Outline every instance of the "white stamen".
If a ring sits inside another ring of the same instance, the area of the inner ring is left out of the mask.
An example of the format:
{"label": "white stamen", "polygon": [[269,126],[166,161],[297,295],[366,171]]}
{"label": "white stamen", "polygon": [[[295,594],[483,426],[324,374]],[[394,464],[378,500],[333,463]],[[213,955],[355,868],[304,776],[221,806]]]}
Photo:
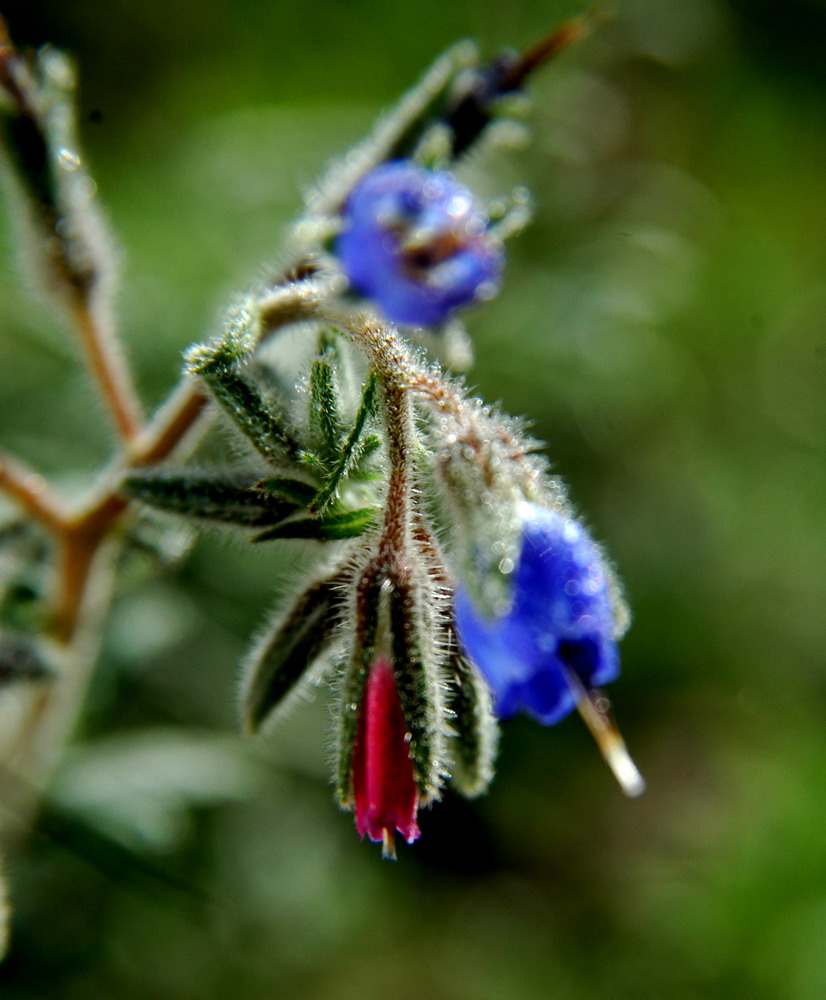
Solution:
{"label": "white stamen", "polygon": [[382,858],[389,860],[397,860],[395,844],[395,831],[388,827],[384,827],[382,831]]}
{"label": "white stamen", "polygon": [[622,738],[615,730],[611,735],[613,739],[606,734],[606,738],[600,746],[601,751],[606,762],[626,795],[630,797],[637,797],[645,791],[645,781],[631,757]]}
{"label": "white stamen", "polygon": [[595,741],[602,755],[625,794],[630,797],[637,797],[645,791],[645,781],[630,755],[619,731],[607,713],[609,706],[607,698],[599,691],[587,691],[575,673],[570,670],[566,672],[568,682],[577,700],[577,709]]}

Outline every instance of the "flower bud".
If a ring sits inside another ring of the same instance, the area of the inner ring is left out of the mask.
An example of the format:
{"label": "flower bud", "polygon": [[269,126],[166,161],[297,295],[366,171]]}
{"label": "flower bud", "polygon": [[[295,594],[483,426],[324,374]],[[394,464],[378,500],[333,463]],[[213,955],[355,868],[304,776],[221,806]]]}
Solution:
{"label": "flower bud", "polygon": [[392,667],[387,657],[378,657],[370,671],[361,708],[352,760],[353,795],[357,830],[362,838],[366,833],[371,840],[383,843],[385,856],[394,857],[394,834],[398,831],[409,844],[416,840],[420,833],[417,823],[418,791],[409,750],[409,737]]}

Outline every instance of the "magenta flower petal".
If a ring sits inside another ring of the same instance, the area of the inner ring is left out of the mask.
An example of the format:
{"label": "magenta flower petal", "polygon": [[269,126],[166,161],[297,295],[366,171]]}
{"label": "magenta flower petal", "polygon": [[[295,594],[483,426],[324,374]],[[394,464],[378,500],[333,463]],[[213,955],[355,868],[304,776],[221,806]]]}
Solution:
{"label": "magenta flower petal", "polygon": [[394,832],[400,833],[409,844],[421,835],[417,823],[418,793],[412,763],[409,755],[407,729],[391,665],[387,658],[379,657],[373,666],[368,679],[361,710],[352,766],[356,826],[361,837],[367,836],[375,842],[383,842],[386,854],[393,856]]}

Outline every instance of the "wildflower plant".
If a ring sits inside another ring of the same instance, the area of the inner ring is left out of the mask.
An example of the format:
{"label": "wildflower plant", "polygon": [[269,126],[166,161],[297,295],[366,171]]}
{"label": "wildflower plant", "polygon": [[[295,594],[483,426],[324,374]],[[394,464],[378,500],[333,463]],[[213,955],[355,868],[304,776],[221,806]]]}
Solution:
{"label": "wildflower plant", "polygon": [[[274,609],[245,656],[240,704],[242,727],[249,735],[270,728],[294,702],[325,681],[334,689],[333,781],[339,805],[354,812],[357,828],[393,856],[396,833],[410,843],[418,837],[417,811],[437,801],[448,786],[469,797],[483,792],[493,776],[499,718],[521,710],[550,725],[577,706],[626,792],[637,795],[643,783],[608,715],[608,702],[598,688],[619,674],[618,642],[629,620],[613,568],[572,510],[565,491],[520,423],[482,402],[416,347],[422,328],[445,338],[457,315],[497,294],[505,277],[505,242],[525,221],[525,197],[517,191],[507,210],[493,213],[460,179],[465,153],[507,131],[529,73],[584,31],[584,18],[564,25],[525,54],[505,53],[486,63],[467,42],[446,53],[362,144],[330,168],[286,240],[290,263],[235,300],[218,335],[185,351],[184,379],[154,416],[145,419],[114,336],[112,253],[72,131],[72,71],[63,56],[48,48],[31,57],[18,53],[0,25],[0,103],[11,194],[22,203],[40,282],[77,331],[120,441],[117,457],[84,499],[73,507],[19,460],[0,455],[0,486],[47,543],[34,545],[23,529],[2,539],[16,570],[54,558],[54,586],[41,594],[42,614],[23,624],[6,587],[0,682],[36,689],[4,769],[24,789],[42,786],[69,731],[87,683],[92,655],[89,641],[111,589],[117,550],[134,526],[136,511],[155,510],[195,525],[210,522],[233,528],[255,545],[288,546],[303,538],[317,545],[299,586]],[[181,446],[217,414],[243,444],[243,458],[222,468],[185,461]],[[296,330],[304,343],[302,360],[285,374],[284,333]]]}

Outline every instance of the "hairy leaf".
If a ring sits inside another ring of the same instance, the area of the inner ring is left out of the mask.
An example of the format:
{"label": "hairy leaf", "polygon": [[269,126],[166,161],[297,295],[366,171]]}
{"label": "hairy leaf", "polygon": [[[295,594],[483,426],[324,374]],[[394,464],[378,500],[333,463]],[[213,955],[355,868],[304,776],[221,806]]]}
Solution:
{"label": "hairy leaf", "polygon": [[260,527],[277,523],[295,511],[299,505],[295,500],[276,495],[259,487],[257,476],[229,470],[203,471],[182,468],[132,473],[124,480],[123,487],[130,495],[157,509],[190,517],[246,527]]}
{"label": "hairy leaf", "polygon": [[317,679],[310,669],[335,640],[340,620],[337,608],[341,600],[344,577],[343,571],[337,571],[313,583],[300,595],[285,613],[277,617],[248,654],[245,664],[245,682],[241,709],[243,728],[250,733],[256,733],[292,700],[293,696]]}
{"label": "hairy leaf", "polygon": [[285,410],[276,402],[252,360],[252,353],[256,344],[259,318],[253,303],[246,302],[236,307],[230,315],[224,337],[215,343],[193,346],[186,354],[187,371],[203,378],[218,403],[244,435],[264,458],[276,462],[297,454],[298,446],[288,429]]}
{"label": "hairy leaf", "polygon": [[284,538],[297,538],[327,541],[348,539],[358,537],[378,522],[378,511],[371,507],[315,517],[299,518],[286,521],[255,536],[253,541],[258,542]]}
{"label": "hairy leaf", "polygon": [[[361,402],[352,428],[346,438],[342,443],[337,461],[326,478],[324,484],[312,502],[311,512],[324,511],[335,498],[342,482],[353,469],[373,451],[377,449],[381,442],[376,434],[360,442],[361,436],[368,418],[375,412],[377,385],[375,373],[371,372],[368,377],[363,390]],[[368,453],[368,440],[371,448]]]}

